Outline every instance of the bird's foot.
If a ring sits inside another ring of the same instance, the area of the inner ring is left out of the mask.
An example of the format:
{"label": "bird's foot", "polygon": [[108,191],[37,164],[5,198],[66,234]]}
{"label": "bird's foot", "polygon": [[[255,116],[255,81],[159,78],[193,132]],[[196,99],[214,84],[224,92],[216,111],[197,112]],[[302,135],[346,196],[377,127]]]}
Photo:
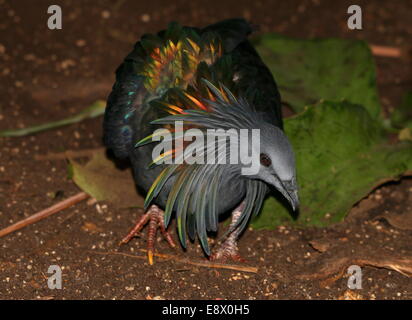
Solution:
{"label": "bird's foot", "polygon": [[232,261],[245,263],[247,260],[241,257],[239,253],[237,242],[234,238],[229,236],[210,256],[209,259],[210,261],[221,262],[227,262],[228,260],[232,260]]}
{"label": "bird's foot", "polygon": [[121,240],[120,244],[125,244],[129,242],[134,236],[138,235],[143,228],[148,222],[149,226],[147,240],[147,252],[149,264],[152,265],[157,229],[159,228],[162,234],[166,240],[172,248],[176,247],[176,246],[170,234],[166,229],[164,225],[164,211],[155,205],[152,205],[143,216],[138,219],[135,225],[125,237]]}

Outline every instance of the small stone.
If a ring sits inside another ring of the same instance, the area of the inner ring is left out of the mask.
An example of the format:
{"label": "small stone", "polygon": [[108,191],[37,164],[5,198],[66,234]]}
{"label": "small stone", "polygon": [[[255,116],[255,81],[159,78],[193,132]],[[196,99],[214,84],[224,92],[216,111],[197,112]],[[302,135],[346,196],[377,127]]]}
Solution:
{"label": "small stone", "polygon": [[23,59],[26,61],[34,61],[36,60],[36,56],[33,54],[29,53],[29,54],[24,55]]}
{"label": "small stone", "polygon": [[150,15],[148,14],[143,14],[141,17],[141,21],[145,23],[148,23],[151,19]]}
{"label": "small stone", "polygon": [[71,59],[67,59],[63,61],[60,64],[61,69],[65,70],[66,69],[70,67],[72,67],[76,65],[75,61]]}
{"label": "small stone", "polygon": [[111,16],[110,11],[107,10],[103,10],[101,13],[102,18],[107,19]]}
{"label": "small stone", "polygon": [[80,47],[84,47],[86,45],[86,41],[83,39],[78,39],[76,42],[76,46]]}

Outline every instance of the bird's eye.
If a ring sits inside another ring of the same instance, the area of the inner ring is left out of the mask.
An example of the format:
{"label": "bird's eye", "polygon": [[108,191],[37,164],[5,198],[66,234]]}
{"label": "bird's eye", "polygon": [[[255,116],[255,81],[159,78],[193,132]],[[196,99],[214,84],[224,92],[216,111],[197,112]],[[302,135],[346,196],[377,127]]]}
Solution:
{"label": "bird's eye", "polygon": [[268,155],[267,155],[263,153],[261,154],[260,155],[260,162],[263,166],[268,167],[272,164],[271,160]]}

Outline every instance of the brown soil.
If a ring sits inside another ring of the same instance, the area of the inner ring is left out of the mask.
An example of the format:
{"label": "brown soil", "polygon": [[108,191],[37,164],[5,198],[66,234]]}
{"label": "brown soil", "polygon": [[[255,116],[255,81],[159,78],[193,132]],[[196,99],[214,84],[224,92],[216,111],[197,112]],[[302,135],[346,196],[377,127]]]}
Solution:
{"label": "brown soil", "polygon": [[[404,257],[412,258],[412,232],[407,223],[397,223],[399,216],[412,215],[412,180],[405,179],[378,189],[354,208],[346,221],[332,227],[302,229],[286,226],[264,231],[248,230],[240,241],[241,254],[249,261],[245,265],[258,267],[257,273],[201,267],[157,257],[155,266],[149,266],[146,260],[132,257],[144,256],[145,238],[137,239],[119,249],[117,244],[138,216],[136,210],[114,210],[110,204],[88,205],[85,201],[50,218],[0,239],[0,298],[9,299],[204,299],[336,299],[340,298],[389,299],[412,299],[412,279],[392,269]],[[335,37],[364,39],[372,44],[396,46],[407,50],[412,34],[412,2],[408,0],[386,1],[356,1],[364,9],[364,30],[352,32],[346,28],[347,9],[351,1],[298,0],[280,1],[110,1],[94,1],[56,0],[63,10],[63,29],[56,32],[46,28],[48,0],[0,1],[0,129],[23,127],[59,119],[78,112],[96,100],[107,97],[114,79],[114,71],[133,44],[143,33],[158,31],[173,19],[183,24],[202,26],[228,17],[241,16],[261,25],[261,32],[272,31],[299,37]],[[35,161],[36,154],[101,147],[101,117],[63,128],[23,138],[1,138],[0,147],[0,227],[6,226],[80,191],[67,177],[67,163],[63,161]],[[389,112],[398,105],[404,93],[412,88],[411,55],[400,59],[376,58],[380,95],[385,111]],[[376,266],[363,266],[363,289],[348,290],[346,267],[352,263],[369,264]],[[158,252],[198,261],[204,259],[198,244],[189,245],[188,251],[170,251],[164,240],[157,243]],[[48,267],[54,263],[63,267],[63,290],[50,290],[47,286]],[[387,264],[379,267],[379,257],[391,260]],[[109,254],[114,251],[127,253],[133,256]]]}

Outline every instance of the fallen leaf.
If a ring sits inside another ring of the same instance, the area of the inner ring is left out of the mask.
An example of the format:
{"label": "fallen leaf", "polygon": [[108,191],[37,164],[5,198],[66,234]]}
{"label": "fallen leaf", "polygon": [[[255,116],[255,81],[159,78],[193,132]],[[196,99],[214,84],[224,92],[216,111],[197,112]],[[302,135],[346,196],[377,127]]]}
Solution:
{"label": "fallen leaf", "polygon": [[80,188],[98,201],[106,200],[110,202],[117,208],[136,207],[142,207],[144,200],[137,192],[130,168],[123,170],[119,169],[112,160],[108,159],[104,150],[99,150],[92,156],[91,160],[84,165],[72,159],[70,161],[70,168],[73,180]]}
{"label": "fallen leaf", "polygon": [[282,97],[298,114],[293,117],[285,119],[285,130],[292,143],[296,156],[300,203],[299,213],[294,214],[281,196],[267,198],[260,214],[252,223],[253,228],[273,228],[281,224],[290,223],[295,221],[301,225],[310,225],[325,226],[342,220],[351,207],[382,183],[398,179],[404,174],[412,171],[412,144],[408,141],[397,144],[389,144],[378,98],[373,57],[366,43],[355,40],[326,39],[306,40],[293,39],[273,34],[265,34],[256,41],[257,50],[274,75]]}
{"label": "fallen leaf", "polygon": [[[412,92],[407,92],[403,99],[401,104],[392,112],[390,119],[390,123],[394,128],[401,129],[407,129],[412,130]],[[411,131],[403,131],[403,135],[409,139],[410,137]]]}
{"label": "fallen leaf", "polygon": [[287,102],[295,112],[302,112],[306,106],[316,103],[322,99],[336,101],[346,100],[353,103],[363,105],[373,118],[377,118],[381,112],[378,93],[376,87],[376,76],[374,60],[368,44],[360,40],[338,39],[333,38],[319,39],[297,39],[271,33],[267,33],[256,39],[254,43],[258,52],[273,74],[278,85],[282,100]]}
{"label": "fallen leaf", "polygon": [[73,116],[60,120],[39,125],[20,129],[13,129],[2,131],[0,133],[0,137],[15,137],[28,135],[33,134],[47,130],[53,129],[67,125],[79,122],[89,118],[92,118],[103,115],[105,110],[106,102],[98,99],[95,103],[79,113]]}

